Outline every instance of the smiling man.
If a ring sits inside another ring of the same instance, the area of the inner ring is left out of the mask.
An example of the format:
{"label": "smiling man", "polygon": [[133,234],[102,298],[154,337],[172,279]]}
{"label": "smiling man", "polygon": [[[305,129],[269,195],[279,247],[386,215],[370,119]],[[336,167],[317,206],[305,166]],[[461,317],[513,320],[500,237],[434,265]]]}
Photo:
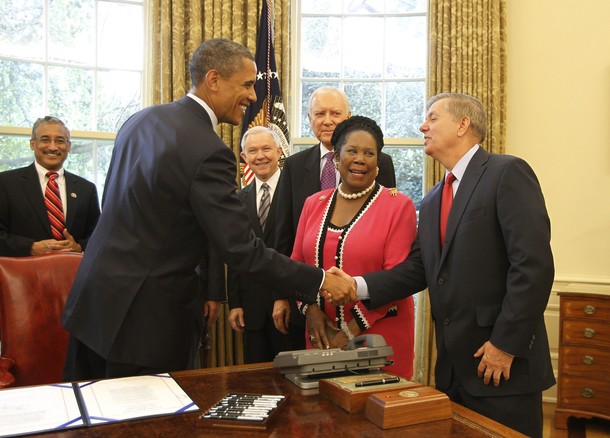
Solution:
{"label": "smiling man", "polygon": [[236,196],[236,163],[234,155],[215,132],[218,123],[240,124],[246,107],[257,100],[254,89],[256,67],[252,54],[243,46],[225,38],[206,40],[195,51],[189,65],[192,85],[189,93],[177,101],[144,109],[132,116],[118,132],[105,186],[102,215],[84,256],[65,307],[63,324],[71,334],[63,379],[75,380],[148,374],[189,369],[195,366],[195,356],[205,314],[209,325],[216,320],[223,295],[211,295],[200,289],[196,269],[207,249],[212,246],[224,261],[240,274],[253,276],[269,287],[275,286],[285,291],[300,291],[313,301],[320,287],[350,291],[349,282],[303,264],[297,264],[269,249],[252,234],[245,206]]}
{"label": "smiling man", "polygon": [[[0,173],[0,256],[9,256],[16,257],[42,254],[50,252],[83,252],[100,216],[99,202],[95,185],[85,179],[64,170],[63,165],[71,149],[70,133],[62,120],[51,116],[46,116],[34,122],[30,142],[30,148],[34,153],[35,161],[29,166]],[[52,192],[56,185],[57,190],[54,195],[49,195],[48,189]],[[49,196],[54,196],[54,203],[48,200]]]}

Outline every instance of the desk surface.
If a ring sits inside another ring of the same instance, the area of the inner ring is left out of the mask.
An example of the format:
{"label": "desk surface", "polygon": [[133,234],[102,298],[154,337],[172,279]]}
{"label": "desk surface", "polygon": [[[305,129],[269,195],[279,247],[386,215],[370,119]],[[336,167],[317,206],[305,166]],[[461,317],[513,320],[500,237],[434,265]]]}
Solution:
{"label": "desk surface", "polygon": [[[350,414],[313,390],[302,390],[283,377],[270,363],[206,369],[173,373],[173,377],[200,408],[200,412],[138,420],[68,430],[60,433],[48,433],[37,435],[43,437],[124,437],[128,438],[149,437],[273,437],[348,437],[361,436],[369,438],[380,437],[403,437],[407,435],[438,437],[523,437],[520,433],[453,403],[453,418],[439,421],[399,428],[383,430],[365,418],[363,414]],[[240,392],[290,395],[289,402],[266,431],[249,431],[229,429],[212,429],[195,426],[197,418],[229,392]]]}

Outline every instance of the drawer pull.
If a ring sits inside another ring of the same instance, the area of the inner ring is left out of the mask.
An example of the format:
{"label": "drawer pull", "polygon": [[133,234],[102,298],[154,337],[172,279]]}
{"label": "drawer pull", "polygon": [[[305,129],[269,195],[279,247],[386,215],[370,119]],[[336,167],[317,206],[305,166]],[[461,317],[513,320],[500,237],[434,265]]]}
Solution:
{"label": "drawer pull", "polygon": [[591,365],[594,364],[595,360],[593,356],[587,355],[586,355],[582,357],[582,362],[587,365]]}
{"label": "drawer pull", "polygon": [[587,338],[591,338],[595,336],[595,330],[591,328],[585,328],[583,331],[583,335]]}
{"label": "drawer pull", "polygon": [[581,393],[582,396],[586,398],[592,398],[594,395],[594,391],[590,388],[584,388]]}
{"label": "drawer pull", "polygon": [[596,311],[596,307],[592,305],[587,305],[585,306],[584,307],[584,312],[585,314],[590,315],[594,314]]}

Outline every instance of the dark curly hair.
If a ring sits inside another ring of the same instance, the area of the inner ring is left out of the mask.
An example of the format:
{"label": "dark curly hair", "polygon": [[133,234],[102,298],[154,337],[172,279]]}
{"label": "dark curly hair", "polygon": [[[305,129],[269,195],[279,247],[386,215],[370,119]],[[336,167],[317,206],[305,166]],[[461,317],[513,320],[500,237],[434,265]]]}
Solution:
{"label": "dark curly hair", "polygon": [[331,144],[333,145],[336,157],[340,156],[341,149],[345,142],[348,134],[354,131],[364,131],[370,133],[376,141],[378,156],[384,146],[383,133],[381,129],[374,120],[364,116],[352,116],[337,125],[333,133],[331,140]]}

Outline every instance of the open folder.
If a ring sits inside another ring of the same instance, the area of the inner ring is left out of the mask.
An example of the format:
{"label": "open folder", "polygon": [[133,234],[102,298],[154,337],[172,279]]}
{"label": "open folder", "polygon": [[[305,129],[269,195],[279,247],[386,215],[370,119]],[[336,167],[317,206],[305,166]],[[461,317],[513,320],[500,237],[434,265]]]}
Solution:
{"label": "open folder", "polygon": [[65,383],[0,390],[0,437],[16,436],[24,434],[78,427],[82,427],[154,416],[168,415],[199,410],[197,406],[168,373],[158,375],[129,377],[86,382]]}

